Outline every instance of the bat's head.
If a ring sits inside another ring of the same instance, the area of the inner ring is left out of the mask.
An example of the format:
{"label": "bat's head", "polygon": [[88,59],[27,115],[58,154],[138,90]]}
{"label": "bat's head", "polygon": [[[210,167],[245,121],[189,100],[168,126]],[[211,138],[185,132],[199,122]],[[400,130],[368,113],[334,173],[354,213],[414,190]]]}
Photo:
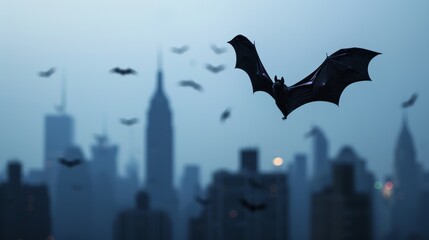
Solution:
{"label": "bat's head", "polygon": [[287,87],[286,86],[284,83],[284,79],[283,77],[279,80],[276,75],[274,79],[273,90],[275,94],[278,93],[278,94],[286,92]]}

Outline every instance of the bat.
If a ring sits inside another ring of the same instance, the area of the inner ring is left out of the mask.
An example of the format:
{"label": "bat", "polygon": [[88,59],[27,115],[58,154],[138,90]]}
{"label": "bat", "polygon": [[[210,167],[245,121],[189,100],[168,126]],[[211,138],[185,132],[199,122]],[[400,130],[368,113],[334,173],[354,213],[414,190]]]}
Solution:
{"label": "bat", "polygon": [[136,118],[133,118],[129,119],[122,119],[121,118],[120,123],[127,126],[131,126],[137,123],[138,123],[138,119]]}
{"label": "bat", "polygon": [[137,73],[134,69],[128,68],[124,68],[124,69],[117,67],[116,67],[112,69],[111,68],[110,72],[116,74],[118,74],[122,76],[128,75],[132,74],[130,75],[136,75]]}
{"label": "bat", "polygon": [[231,110],[230,109],[226,109],[225,111],[224,109],[224,113],[223,111],[220,117],[220,121],[222,122],[225,122],[227,118],[228,119],[229,118],[231,114]]}
{"label": "bat", "polygon": [[59,163],[69,168],[73,168],[81,164],[82,164],[82,160],[78,159],[70,160],[68,160],[64,158],[59,158]]}
{"label": "bat", "polygon": [[264,203],[255,204],[251,203],[244,198],[241,198],[240,201],[241,205],[250,211],[253,212],[261,211],[266,209],[267,205]]}
{"label": "bat", "polygon": [[202,86],[199,84],[191,80],[183,80],[179,82],[179,86],[186,87],[190,87],[198,91],[202,92],[203,90]]}
{"label": "bat", "polygon": [[206,198],[201,198],[203,197],[196,196],[195,199],[196,202],[202,206],[206,206],[210,204],[211,202],[211,200]]}
{"label": "bat", "polygon": [[371,81],[368,71],[369,62],[380,53],[360,48],[351,48],[341,49],[326,58],[319,67],[304,79],[291,86],[286,86],[283,77],[279,80],[276,75],[273,82],[265,69],[258,55],[254,44],[249,41],[244,35],[238,35],[228,42],[234,48],[236,55],[236,63],[235,67],[244,70],[248,75],[251,81],[253,92],[262,91],[267,93],[273,97],[277,106],[283,114],[283,121],[293,111],[303,105],[315,101],[324,101],[333,103],[338,105],[342,93],[345,88],[352,83],[360,81]]}
{"label": "bat", "polygon": [[215,73],[215,74],[220,72],[224,70],[225,68],[225,66],[223,65],[214,66],[210,64],[206,64],[206,69],[213,73]]}
{"label": "bat", "polygon": [[405,108],[403,109],[410,107],[414,105],[418,97],[417,93],[414,93],[408,100],[402,103],[402,108]]}
{"label": "bat", "polygon": [[49,70],[45,71],[41,71],[37,74],[41,77],[49,78],[51,75],[55,73],[56,69],[54,68],[50,68]]}
{"label": "bat", "polygon": [[187,45],[185,45],[181,47],[172,47],[171,50],[173,53],[179,54],[182,54],[189,50],[189,46]]}
{"label": "bat", "polygon": [[228,50],[225,48],[220,48],[218,47],[214,44],[213,43],[210,47],[214,53],[218,54],[222,54],[226,52]]}

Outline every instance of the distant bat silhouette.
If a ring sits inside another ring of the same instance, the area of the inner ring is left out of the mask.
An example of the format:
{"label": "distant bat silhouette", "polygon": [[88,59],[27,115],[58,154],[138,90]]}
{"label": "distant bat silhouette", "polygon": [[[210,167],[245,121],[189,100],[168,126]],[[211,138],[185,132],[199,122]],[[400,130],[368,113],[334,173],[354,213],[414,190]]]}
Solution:
{"label": "distant bat silhouette", "polygon": [[78,159],[70,160],[68,160],[64,158],[59,158],[59,163],[69,168],[73,168],[81,164],[82,164],[82,160]]}
{"label": "distant bat silhouette", "polygon": [[220,121],[223,122],[225,122],[227,118],[228,119],[229,118],[231,114],[231,110],[229,109],[227,109],[223,112],[222,113],[220,117]]}
{"label": "distant bat silhouette", "polygon": [[117,67],[114,68],[109,71],[112,73],[118,74],[122,76],[127,75],[134,75],[138,73],[133,69],[129,68],[124,68],[124,69]]}
{"label": "distant bat silhouette", "polygon": [[188,50],[189,50],[189,46],[187,45],[185,45],[181,47],[172,47],[171,50],[173,53],[179,54],[182,54]]}
{"label": "distant bat silhouette", "polygon": [[254,189],[264,190],[267,188],[264,186],[265,185],[253,179],[249,179],[249,185]]}
{"label": "distant bat silhouette", "polygon": [[414,105],[418,97],[417,93],[414,93],[408,100],[402,103],[402,108],[405,108],[403,109],[410,107]]}
{"label": "distant bat silhouette", "polygon": [[355,82],[367,80],[371,80],[368,71],[369,62],[380,53],[360,48],[355,48],[341,49],[331,55],[326,57],[325,61],[313,72],[305,78],[292,86],[286,86],[283,77],[279,80],[275,77],[273,82],[262,64],[255,47],[245,36],[238,35],[228,42],[233,46],[236,53],[236,63],[235,67],[244,70],[250,78],[254,92],[258,91],[262,91],[267,93],[274,98],[276,104],[282,113],[284,120],[293,111],[303,105],[315,101],[326,101],[338,105],[341,94],[346,87]]}
{"label": "distant bat silhouette", "polygon": [[206,69],[213,73],[215,73],[215,74],[220,72],[224,70],[225,68],[225,66],[223,65],[214,66],[210,64],[206,64]]}
{"label": "distant bat silhouette", "polygon": [[219,54],[225,53],[227,50],[226,48],[220,48],[218,47],[214,44],[213,44],[210,46],[214,53]]}
{"label": "distant bat silhouette", "polygon": [[267,205],[265,203],[255,204],[248,202],[245,198],[241,198],[240,201],[241,205],[250,211],[253,212],[261,211],[266,209]]}
{"label": "distant bat silhouette", "polygon": [[204,198],[197,196],[196,195],[195,200],[196,202],[202,206],[206,206],[210,204],[212,202],[208,199]]}
{"label": "distant bat silhouette", "polygon": [[56,69],[54,68],[50,68],[49,70],[45,71],[41,71],[37,74],[41,77],[43,77],[47,78],[51,76],[51,75],[55,73]]}
{"label": "distant bat silhouette", "polygon": [[183,80],[179,82],[179,86],[186,87],[190,87],[198,91],[202,92],[203,90],[202,86],[201,85],[197,83],[192,80]]}
{"label": "distant bat silhouette", "polygon": [[120,120],[121,124],[128,126],[131,126],[137,123],[138,123],[138,119],[136,118],[133,118],[129,119],[122,119]]}

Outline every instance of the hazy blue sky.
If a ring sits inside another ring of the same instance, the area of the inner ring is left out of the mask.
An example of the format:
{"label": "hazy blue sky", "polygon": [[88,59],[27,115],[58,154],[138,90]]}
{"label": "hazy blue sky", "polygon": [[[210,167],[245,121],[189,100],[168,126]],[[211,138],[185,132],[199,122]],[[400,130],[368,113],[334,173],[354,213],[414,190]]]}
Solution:
{"label": "hazy blue sky", "polygon": [[[314,124],[324,129],[330,141],[330,155],[334,156],[345,143],[354,146],[360,156],[367,159],[369,168],[381,176],[391,171],[394,149],[401,124],[402,111],[398,106],[414,92],[418,92],[419,98],[415,106],[407,111],[420,162],[429,167],[429,142],[427,122],[429,80],[427,76],[429,49],[429,1],[372,0],[350,1],[333,0],[315,1],[282,1],[226,0],[208,1],[188,0],[176,1],[84,0],[62,1],[55,0],[23,1],[0,0],[0,161],[2,170],[6,160],[16,157],[24,161],[26,169],[42,167],[43,149],[43,123],[45,114],[53,113],[53,105],[59,102],[61,73],[66,70],[68,82],[68,113],[74,116],[76,125],[76,143],[82,146],[86,157],[90,157],[89,146],[94,142],[92,135],[102,130],[103,115],[107,117],[108,132],[111,140],[121,146],[120,162],[122,170],[129,159],[128,132],[117,120],[122,117],[140,117],[141,123],[134,128],[135,152],[142,166],[144,146],[143,132],[146,127],[146,115],[155,84],[157,50],[162,47],[165,87],[174,115],[176,179],[181,176],[183,164],[196,163],[201,165],[206,182],[212,170],[221,168],[236,169],[238,161],[238,148],[257,145],[261,152],[261,165],[263,169],[272,169],[271,160],[278,155],[290,161],[297,152],[310,153],[311,141],[302,137]],[[293,112],[285,122],[281,120],[282,115],[270,97],[264,93],[252,94],[250,82],[245,72],[234,68],[235,55],[231,46],[225,43],[238,34],[244,34],[255,43],[261,59],[270,75],[284,76],[289,86],[310,74],[324,59],[325,55],[346,47],[362,47],[383,53],[371,62],[369,70],[373,82],[362,82],[351,86],[343,93],[339,107],[323,102],[309,104]],[[204,94],[178,87],[177,82],[183,79],[193,79],[204,86]],[[140,73],[136,76],[121,77],[110,74],[108,70],[115,66],[132,67]],[[206,63],[227,65],[227,69],[215,76],[204,69]],[[38,78],[37,72],[54,66],[60,71],[48,79]],[[173,55],[169,47],[189,44],[191,50],[182,55]],[[224,124],[219,124],[219,115],[227,107],[232,108],[232,117]],[[228,48],[228,53],[216,56],[209,48],[212,43]]]}

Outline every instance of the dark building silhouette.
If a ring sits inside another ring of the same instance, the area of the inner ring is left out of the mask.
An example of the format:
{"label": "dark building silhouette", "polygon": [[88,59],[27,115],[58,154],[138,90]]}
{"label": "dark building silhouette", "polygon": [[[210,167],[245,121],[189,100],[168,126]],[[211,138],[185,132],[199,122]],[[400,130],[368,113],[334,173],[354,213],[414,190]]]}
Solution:
{"label": "dark building silhouette", "polygon": [[150,206],[149,197],[145,192],[139,192],[136,197],[136,208],[120,212],[117,217],[114,226],[114,240],[168,240],[172,239],[172,227],[171,222],[167,214],[163,211],[151,210]]}
{"label": "dark building silhouette", "polygon": [[[286,175],[283,173],[260,173],[257,168],[258,164],[258,153],[256,149],[246,149],[241,152],[241,167],[240,171],[236,173],[232,173],[224,171],[219,171],[214,174],[213,181],[209,187],[207,197],[210,202],[204,209],[200,218],[191,222],[191,231],[190,236],[197,236],[201,234],[201,229],[207,228],[205,240],[220,240],[281,239],[288,239],[288,193]],[[254,205],[263,205],[266,207],[255,211],[251,211],[242,204],[243,199]]]}
{"label": "dark building silhouette", "polygon": [[421,239],[429,239],[429,172],[425,172],[422,176],[422,186],[421,195],[419,201],[418,210],[419,208],[418,219],[418,235],[419,235]]}
{"label": "dark building silhouette", "polygon": [[307,177],[307,157],[303,154],[296,154],[294,162],[290,166],[289,171],[290,207],[289,205],[290,212],[289,219],[290,239],[304,240],[308,240],[310,236],[310,186],[309,181]]}
{"label": "dark building silhouette", "polygon": [[[355,173],[354,166],[351,162],[337,160],[333,165],[333,182],[332,187],[327,187],[321,192],[317,192],[312,195],[312,240],[324,240],[328,239],[333,240],[348,239],[353,240],[372,239],[372,213],[371,198],[369,194],[365,193],[360,193],[355,190]],[[345,154],[344,151],[349,151],[344,148],[339,155],[340,157]]]}
{"label": "dark building silhouette", "polygon": [[199,216],[201,209],[197,202],[195,201],[195,197],[201,195],[200,178],[200,168],[196,165],[185,165],[184,172],[181,181],[179,194],[180,212],[180,227],[179,225],[181,239],[189,239],[188,232],[189,227],[188,225],[191,219]]}
{"label": "dark building silhouette", "polygon": [[394,184],[393,198],[394,198],[392,213],[392,237],[395,239],[408,239],[417,234],[418,219],[420,192],[420,185],[419,187],[421,173],[420,168],[416,160],[416,153],[413,139],[410,132],[406,118],[404,118],[395,151],[393,184]]}
{"label": "dark building silhouette", "polygon": [[82,161],[82,163],[74,167],[67,167],[63,165],[60,165],[58,173],[56,194],[57,194],[54,210],[54,227],[55,239],[68,240],[88,240],[93,239],[92,232],[92,219],[93,215],[92,200],[93,199],[92,192],[91,169],[90,162],[86,161],[80,148],[75,146],[74,146],[67,149],[64,155],[66,159],[78,159]]}
{"label": "dark building silhouette", "polygon": [[313,140],[313,168],[311,172],[312,185],[313,191],[320,191],[329,186],[332,182],[331,175],[331,168],[329,158],[329,144],[327,139],[323,131],[318,127],[314,126],[310,133]]}
{"label": "dark building silhouette", "polygon": [[17,162],[10,162],[8,165],[8,180],[4,183],[0,184],[0,239],[8,240],[9,239],[18,239],[33,240],[48,239],[52,235],[51,226],[50,202],[47,185],[30,186],[22,183],[22,175],[21,164]]}
{"label": "dark building silhouette", "polygon": [[117,208],[120,210],[124,210],[132,208],[135,204],[135,195],[138,190],[139,186],[138,164],[135,159],[130,159],[126,167],[126,175],[118,177],[117,180],[116,196]]}
{"label": "dark building silhouette", "polygon": [[174,187],[174,157],[172,114],[169,103],[163,88],[163,74],[160,65],[157,74],[157,86],[154,94],[151,100],[148,115],[148,122],[146,130],[146,187],[152,203],[153,210],[161,210],[167,212],[175,224],[177,214],[178,202]]}
{"label": "dark building silhouette", "polygon": [[112,227],[117,210],[116,197],[116,189],[117,179],[116,175],[118,146],[109,144],[107,136],[104,136],[97,138],[97,143],[92,148],[92,152],[93,158],[91,163],[93,191],[93,239],[99,239],[108,240],[112,239],[113,234]]}

